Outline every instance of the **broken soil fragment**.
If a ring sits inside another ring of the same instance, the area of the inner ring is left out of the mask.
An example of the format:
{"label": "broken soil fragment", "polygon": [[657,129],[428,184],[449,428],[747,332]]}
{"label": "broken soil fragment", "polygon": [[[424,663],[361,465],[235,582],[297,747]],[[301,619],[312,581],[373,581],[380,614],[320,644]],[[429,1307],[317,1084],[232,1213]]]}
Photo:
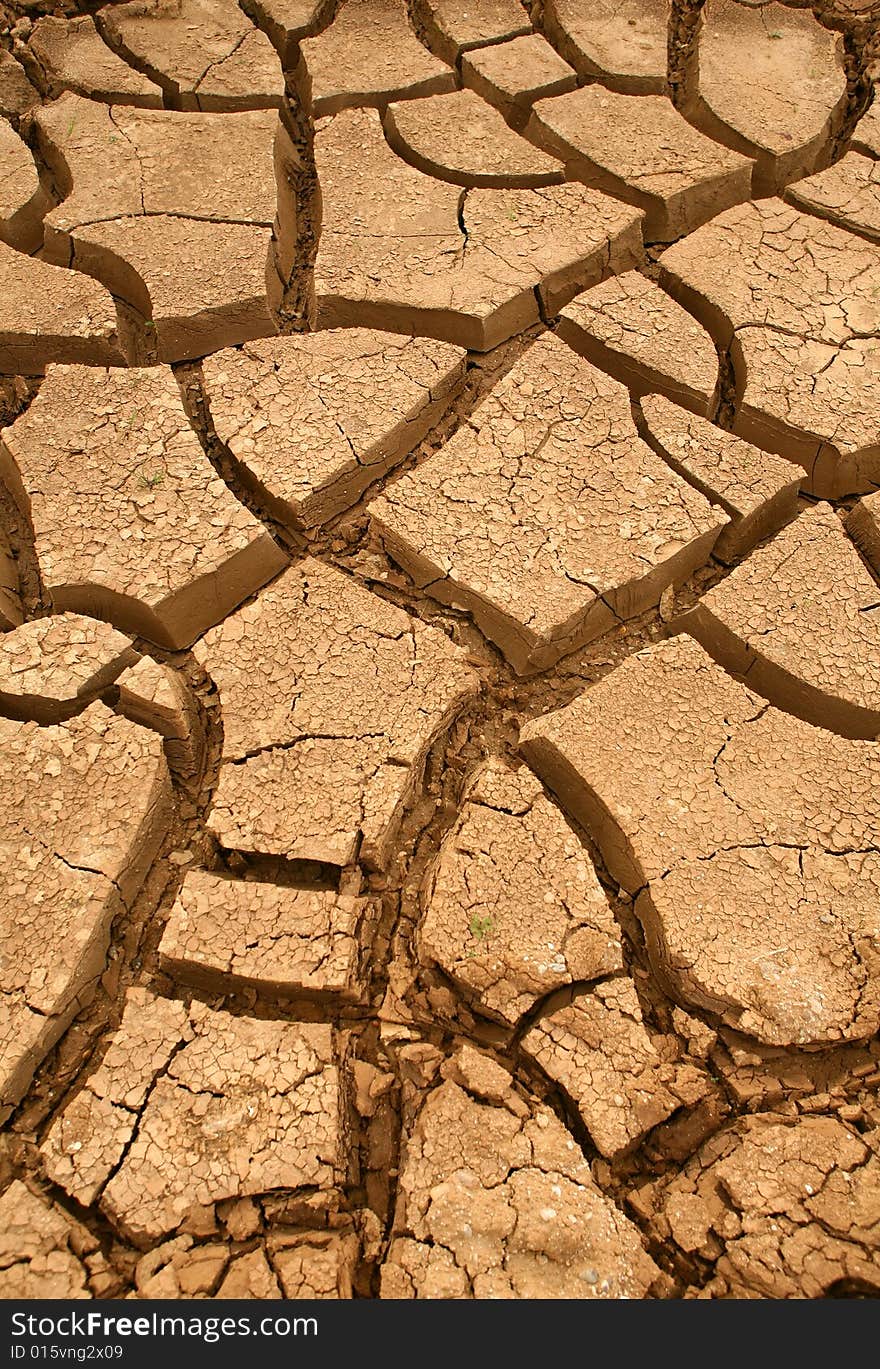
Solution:
{"label": "broken soil fragment", "polygon": [[637,212],[577,184],[510,190],[476,188],[465,192],[427,176],[398,158],[386,142],[378,113],[367,109],[345,111],[318,128],[315,151],[323,201],[323,226],[315,273],[320,327],[367,326],[440,338],[483,352],[539,320],[541,309],[549,316],[576,293],[611,272],[633,265],[643,256]]}
{"label": "broken soil fragment", "polygon": [[333,991],[349,998],[357,994],[360,951],[357,937],[366,909],[365,901],[333,891],[301,889],[222,878],[207,871],[189,870],[163,933],[159,954],[164,968],[181,979],[213,989],[251,987],[266,995]]}
{"label": "broken soil fragment", "polygon": [[106,1183],[100,1202],[105,1213],[138,1245],[176,1230],[191,1210],[233,1197],[279,1189],[314,1189],[326,1204],[333,1204],[336,1186],[346,1177],[344,1092],[340,1079],[340,1059],[332,1029],[322,1024],[286,1023],[231,1016],[194,1003],[190,1008],[134,990],[128,997],[125,1013],[102,1064],[58,1120],[44,1146],[47,1168],[68,1192],[97,1194]]}
{"label": "broken soil fragment", "polygon": [[171,787],[160,738],[114,715],[98,701],[79,716],[54,726],[0,719],[3,792],[10,797],[1,826],[3,975],[0,1022],[0,1115],[6,1115],[23,1094],[37,1065],[90,994],[105,965],[111,922],[133,900],[165,834],[171,815]]}
{"label": "broken soil fragment", "polygon": [[643,1248],[637,1229],[596,1186],[586,1160],[554,1114],[545,1106],[525,1103],[510,1084],[497,1103],[486,1103],[449,1078],[430,1093],[414,1119],[405,1140],[393,1237],[382,1271],[382,1296],[386,1298],[613,1298],[646,1296],[660,1273]]}
{"label": "broken soil fragment", "polygon": [[338,571],[310,559],[294,567],[197,645],[196,654],[218,687],[224,720],[223,764],[209,824],[225,847],[346,866],[358,856],[371,867],[383,867],[404,806],[418,779],[427,750],[436,735],[476,692],[477,678],[444,636],[362,589]]}
{"label": "broken soil fragment", "polygon": [[519,673],[549,666],[565,654],[657,601],[666,585],[680,582],[707,559],[724,518],[645,446],[634,430],[627,390],[580,358],[551,333],[534,343],[439,453],[386,488],[371,506],[373,531],[388,553],[433,597],[471,611],[480,629],[497,645]]}
{"label": "broken soil fragment", "polygon": [[344,329],[260,341],[212,355],[203,362],[204,385],[213,426],[238,465],[241,480],[282,525],[290,527],[321,524],[355,502],[367,486],[409,455],[450,401],[464,374],[464,354],[446,343],[360,329]]}
{"label": "broken soil fragment", "polygon": [[0,436],[0,472],[31,524],[43,581],[56,607],[107,619],[121,629],[168,647],[186,646],[284,567],[287,560],[255,518],[234,497],[213,470],[187,420],[174,376],[166,367],[107,370],[53,366],[35,402]]}
{"label": "broken soil fragment", "polygon": [[717,661],[777,707],[847,737],[876,738],[880,732],[880,590],[846,536],[840,518],[826,505],[818,505],[802,514],[704,596],[674,626],[693,635]]}
{"label": "broken soil fragment", "polygon": [[302,50],[310,80],[314,113],[318,117],[353,106],[383,106],[392,100],[425,96],[455,90],[456,82],[453,70],[423,47],[409,25],[406,0],[340,0],[335,20],[329,28],[302,41]]}
{"label": "broken soil fragment", "polygon": [[707,1078],[694,1065],[663,1058],[645,1027],[637,994],[629,977],[608,979],[567,1006],[537,1020],[523,1036],[522,1048],[572,1100],[599,1152],[612,1158],[634,1147],[647,1133],[682,1106],[696,1104],[707,1091]]}
{"label": "broken soil fragment", "polygon": [[423,892],[425,914],[417,937],[422,963],[436,963],[485,1012],[511,1026],[544,995],[566,984],[594,979],[622,968],[622,953],[616,923],[590,861],[581,844],[527,769],[512,772],[497,761],[489,761],[470,782],[456,826],[447,836]]}
{"label": "broken soil fragment", "polygon": [[631,203],[645,212],[644,235],[647,242],[671,242],[732,206],[748,198],[752,163],[737,153],[714,143],[688,124],[665,97],[621,95],[595,84],[536,103],[528,125],[529,137],[565,162],[568,176]]}
{"label": "broken soil fragment", "polygon": [[772,1045],[810,1044],[865,1039],[876,1031],[880,1013],[877,905],[880,865],[876,834],[880,811],[880,744],[847,740],[778,711],[728,676],[695,642],[679,636],[639,653],[565,709],[525,726],[520,747],[528,760],[576,819],[594,833],[610,872],[636,899],[635,911],[646,933],[653,967],[678,1000],[715,1013],[731,1025]]}
{"label": "broken soil fragment", "polygon": [[29,52],[38,64],[44,87],[52,97],[66,90],[101,102],[153,108],[162,108],[162,88],[146,75],[135,69],[114,52],[102,39],[90,14],[68,19],[44,16],[36,22],[28,44]]}
{"label": "broken soil fragment", "polygon": [[734,208],[665,251],[660,259],[662,285],[704,324],[722,349],[730,351],[736,377],[735,433],[802,465],[810,476],[806,488],[823,498],[839,497],[873,487],[880,473],[880,445],[876,425],[880,278],[880,248],[826,222],[804,214],[774,198]]}
{"label": "broken soil fragment", "polygon": [[581,355],[628,386],[635,396],[657,390],[701,416],[712,412],[716,399],[718,375],[717,355],[709,335],[692,316],[640,271],[630,271],[614,276],[573,299],[561,312],[556,332]]}
{"label": "broken soil fragment", "polygon": [[250,22],[235,0],[179,0],[171,7],[163,0],[135,0],[131,3],[105,5],[99,12],[99,25],[107,43],[131,65],[160,86],[174,109],[221,111],[264,108],[280,105],[283,83],[279,60],[267,37]]}
{"label": "broken soil fragment", "polygon": [[731,564],[796,515],[803,473],[799,467],[759,448],[695,415],[686,412],[661,395],[653,394],[642,397],[637,415],[640,434],[686,480],[729,515],[730,520],[713,546],[713,557]]}

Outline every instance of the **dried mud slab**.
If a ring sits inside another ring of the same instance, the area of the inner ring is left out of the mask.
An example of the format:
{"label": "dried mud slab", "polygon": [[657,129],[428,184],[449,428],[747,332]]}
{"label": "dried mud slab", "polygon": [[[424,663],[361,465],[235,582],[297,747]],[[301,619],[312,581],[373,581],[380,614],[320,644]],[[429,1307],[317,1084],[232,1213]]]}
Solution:
{"label": "dried mud slab", "polygon": [[880,749],[875,742],[846,740],[774,709],[724,672],[695,642],[681,636],[636,655],[567,708],[525,726],[520,749],[570,812],[594,832],[612,876],[636,898],[636,913],[645,930],[652,964],[678,1001],[704,1009],[768,1045],[805,1045],[866,1038],[877,1030],[880,1002],[877,914],[880,860],[876,837],[880,805]]}
{"label": "dried mud slab", "polygon": [[101,31],[107,42],[134,68],[160,86],[171,106],[185,110],[229,111],[280,106],[284,83],[278,58],[267,36],[252,25],[235,0],[176,0],[170,7],[165,0],[135,0],[131,3],[106,5],[98,12]]}
{"label": "dried mud slab", "polygon": [[23,68],[10,52],[0,48],[0,115],[7,118],[18,118],[40,103],[40,96],[31,84]]}
{"label": "dried mud slab", "polygon": [[80,711],[111,685],[124,668],[123,654],[130,649],[131,642],[108,624],[70,613],[32,620],[0,639],[0,714],[21,721],[33,721],[46,725],[63,722]]}
{"label": "dried mud slab", "polygon": [[531,25],[523,5],[517,0],[483,0],[477,5],[468,0],[415,0],[410,6],[416,29],[423,37],[429,48],[450,65],[456,65],[464,52],[491,44],[498,44],[531,32]]}
{"label": "dried mud slab", "polygon": [[771,198],[732,209],[661,255],[662,284],[704,323],[722,348],[731,350],[737,382],[735,433],[804,466],[809,476],[807,488],[821,497],[833,498],[867,489],[880,480],[880,443],[876,415],[880,389],[877,334],[880,328],[880,248]]}
{"label": "dried mud slab", "polygon": [[730,207],[748,199],[752,163],[738,153],[708,139],[685,121],[664,96],[625,96],[596,84],[536,103],[526,129],[530,138],[565,162],[567,176],[633,204],[645,212],[644,235],[647,242],[669,242],[681,237]]}
{"label": "dried mud slab", "polygon": [[460,64],[463,82],[500,110],[506,119],[518,128],[526,122],[531,106],[536,100],[565,93],[576,87],[577,74],[540,35],[530,34],[504,43],[469,51]]}
{"label": "dried mud slab", "polygon": [[125,365],[124,347],[126,339],[120,340],[116,306],[110,293],[99,283],[84,276],[26,255],[0,242],[0,296],[3,300],[3,312],[0,321],[0,374],[33,376],[41,374],[47,365],[54,362],[78,363],[98,366]]}
{"label": "dried mud slab", "polygon": [[846,518],[846,529],[876,574],[880,577],[880,492],[867,496],[857,502]]}
{"label": "dried mud slab", "polygon": [[84,15],[69,19],[46,16],[37,20],[28,43],[28,49],[39,70],[44,89],[54,98],[67,89],[87,98],[110,103],[162,109],[163,93],[160,86],[118,56],[102,39],[91,16]]}
{"label": "dried mud slab", "polygon": [[522,1038],[521,1047],[573,1101],[597,1149],[606,1157],[614,1158],[634,1148],[647,1133],[679,1109],[696,1103],[707,1091],[706,1075],[692,1065],[663,1057],[646,1029],[635,988],[631,980],[623,976],[601,983],[569,1005],[538,1019]]}
{"label": "dried mud slab", "polygon": [[48,194],[41,185],[35,163],[28,146],[9,124],[0,119],[0,241],[27,253],[37,250],[43,241],[42,218],[52,202]]}
{"label": "dried mud slab", "polygon": [[562,55],[582,76],[600,80],[611,89],[638,95],[665,93],[667,81],[667,28],[669,20],[669,6],[666,0],[600,0],[587,4],[580,0],[544,0],[542,11],[542,28]]}
{"label": "dried mud slab", "polygon": [[880,1256],[877,1239],[877,1197],[880,1186],[880,1165],[875,1132],[861,1136],[836,1118],[823,1116],[783,1119],[771,1113],[745,1117],[716,1135],[671,1179],[638,1191],[638,1206],[659,1238],[691,1263],[708,1263],[711,1276],[696,1296],[704,1298],[746,1298],[779,1299],[846,1296],[846,1288],[859,1288],[862,1296],[876,1296],[880,1286]]}
{"label": "dried mud slab", "polygon": [[350,1234],[324,1234],[317,1232],[296,1237],[279,1235],[272,1243],[272,1261],[280,1283],[283,1297],[289,1299],[350,1299],[359,1250],[357,1238]]}
{"label": "dried mud slab", "polygon": [[485,1013],[511,1026],[543,996],[569,983],[595,979],[623,968],[619,934],[607,900],[589,858],[575,835],[527,768],[514,773],[497,760],[490,760],[477,772],[466,791],[457,823],[446,837],[423,890],[424,916],[417,936],[420,962],[435,964]]}
{"label": "dried mud slab", "polygon": [[370,484],[411,453],[450,402],[464,375],[464,352],[442,342],[355,328],[258,341],[208,357],[203,364],[204,387],[215,431],[237,464],[238,477],[279,523],[289,527],[319,525],[352,505]]}
{"label": "dried mud slab", "polygon": [[90,1232],[62,1210],[32,1192],[17,1178],[7,1187],[0,1200],[0,1293],[4,1299],[86,1299],[90,1297],[83,1257],[95,1249],[98,1243]]}
{"label": "dried mud slab", "polygon": [[788,187],[784,197],[799,209],[806,211],[866,238],[872,242],[880,242],[880,178],[876,159],[851,151],[840,161],[813,176]]}
{"label": "dried mud slab", "polygon": [[183,648],[233,609],[285,566],[288,559],[214,472],[188,422],[173,373],[164,367],[109,370],[53,366],[32,406],[0,435],[0,475],[30,522],[43,582],[57,610],[72,610],[108,620],[123,631],[145,636],[163,647]]}
{"label": "dried mud slab", "polygon": [[398,158],[384,139],[379,115],[370,109],[342,112],[318,130],[316,156],[323,197],[323,227],[315,274],[320,327],[365,326],[435,337],[485,352],[538,320],[541,312],[551,315],[581,289],[642,260],[638,213],[586,187],[565,185],[523,190],[459,189],[424,175]]}
{"label": "dried mud slab", "polygon": [[578,353],[625,384],[636,396],[659,389],[684,407],[704,416],[713,411],[717,395],[718,363],[714,344],[699,323],[650,279],[636,270],[616,275],[575,298],[562,310],[556,331]]}
{"label": "dried mud slab", "polygon": [[370,505],[373,534],[420,588],[441,601],[467,610],[520,674],[548,666],[570,651],[657,602],[666,586],[681,582],[706,561],[724,518],[643,443],[636,433],[626,389],[578,356],[551,333],[530,348],[439,453],[392,484]]}
{"label": "dried mud slab", "polygon": [[162,937],[159,957],[167,972],[216,992],[253,988],[268,995],[330,992],[351,998],[357,995],[359,960],[358,930],[366,908],[365,900],[327,890],[311,890],[223,878],[204,870],[188,871]]}
{"label": "dried mud slab", "polygon": [[704,131],[755,160],[753,192],[757,197],[775,194],[789,181],[808,174],[830,156],[832,140],[842,125],[847,100],[846,81],[838,35],[821,26],[807,8],[793,8],[776,3],[749,6],[737,0],[708,0],[699,39],[699,96],[689,113]]}
{"label": "dried mud slab", "polygon": [[390,146],[405,160],[427,175],[467,187],[525,188],[560,184],[564,179],[564,170],[560,162],[532,145],[512,130],[498,111],[472,90],[461,90],[450,94],[389,105],[383,124]]}
{"label": "dried mud slab", "polygon": [[370,866],[383,867],[403,809],[412,792],[432,740],[477,689],[477,678],[445,637],[364,590],[340,572],[309,559],[292,568],[251,603],[206,636],[195,652],[219,689],[224,731],[223,763],[209,825],[225,847],[345,866],[358,856]]}
{"label": "dried mud slab", "polygon": [[802,514],[698,601],[694,608],[676,620],[676,627],[693,635],[715,659],[780,709],[847,737],[871,739],[880,734],[880,590],[845,533],[841,521],[828,505],[820,504]]}
{"label": "dried mud slab", "polygon": [[102,1062],[51,1129],[42,1150],[47,1174],[79,1201],[96,1202],[134,1244],[145,1245],[177,1229],[192,1210],[229,1199],[280,1189],[313,1191],[317,1205],[329,1205],[347,1174],[344,1086],[340,1078],[340,1057],[333,1029],[325,1025],[252,1019],[151,997],[145,990],[130,990],[125,1011]]}
{"label": "dried mud slab", "polygon": [[39,147],[67,198],[46,217],[46,258],[96,277],[141,317],[139,344],[143,356],[158,351],[159,360],[180,360],[275,331],[266,296],[266,269],[278,195],[272,159],[278,118],[271,110],[228,114],[191,114],[103,106],[68,93],[35,114],[34,125]]}
{"label": "dried mud slab", "polygon": [[407,0],[340,0],[333,23],[314,37],[306,37],[300,46],[310,78],[313,110],[316,116],[332,114],[351,106],[384,107],[389,101],[443,93],[456,88],[456,74],[447,64],[431,54],[419,41],[409,23]]}
{"label": "dried mud slab", "polygon": [[0,719],[0,766],[3,790],[9,800],[0,819],[0,881],[2,885],[2,999],[0,1003],[0,1115],[6,1115],[23,1094],[37,1065],[71,1020],[104,968],[112,920],[132,901],[166,831],[171,814],[171,787],[160,739],[95,703],[83,714],[55,727]]}
{"label": "dried mud slab", "polygon": [[598,1188],[585,1159],[564,1127],[546,1106],[525,1102],[514,1090],[508,1073],[468,1046],[444,1068],[451,1077],[432,1090],[418,1112],[405,1138],[392,1240],[381,1273],[382,1298],[622,1298],[647,1296],[660,1273],[643,1248],[637,1229]]}
{"label": "dried mud slab", "polygon": [[684,411],[661,395],[645,395],[640,402],[639,434],[691,485],[724,510],[730,520],[715,542],[712,554],[717,559],[731,564],[796,515],[803,470],[784,459],[762,450],[703,419]]}

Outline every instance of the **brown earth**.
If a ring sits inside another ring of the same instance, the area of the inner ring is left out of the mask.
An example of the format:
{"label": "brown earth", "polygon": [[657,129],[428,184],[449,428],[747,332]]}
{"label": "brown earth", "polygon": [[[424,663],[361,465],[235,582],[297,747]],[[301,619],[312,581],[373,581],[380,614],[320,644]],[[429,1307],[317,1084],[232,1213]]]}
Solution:
{"label": "brown earth", "polygon": [[871,103],[880,54],[876,4],[689,0],[129,0],[118,3],[0,5],[0,1031],[0,1296],[31,1298],[807,1298],[880,1295],[880,426],[880,106]]}

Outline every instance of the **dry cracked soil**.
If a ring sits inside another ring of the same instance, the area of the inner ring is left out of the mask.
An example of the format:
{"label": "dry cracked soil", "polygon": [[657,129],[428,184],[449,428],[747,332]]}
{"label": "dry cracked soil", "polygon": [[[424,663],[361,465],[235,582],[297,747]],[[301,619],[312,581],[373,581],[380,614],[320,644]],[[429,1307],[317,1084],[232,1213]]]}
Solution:
{"label": "dry cracked soil", "polygon": [[134,0],[3,2],[0,24],[0,1292],[3,1297],[806,1299],[880,1295],[880,144],[880,4],[867,0]]}

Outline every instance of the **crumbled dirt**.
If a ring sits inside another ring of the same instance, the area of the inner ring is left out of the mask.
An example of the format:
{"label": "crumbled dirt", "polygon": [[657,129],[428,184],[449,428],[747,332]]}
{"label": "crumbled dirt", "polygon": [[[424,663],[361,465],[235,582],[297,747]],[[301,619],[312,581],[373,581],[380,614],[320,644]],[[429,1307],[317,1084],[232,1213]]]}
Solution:
{"label": "crumbled dirt", "polygon": [[880,429],[879,21],[874,0],[341,0],[13,0],[0,6],[0,1297],[89,1299],[811,1298],[880,1295]]}

